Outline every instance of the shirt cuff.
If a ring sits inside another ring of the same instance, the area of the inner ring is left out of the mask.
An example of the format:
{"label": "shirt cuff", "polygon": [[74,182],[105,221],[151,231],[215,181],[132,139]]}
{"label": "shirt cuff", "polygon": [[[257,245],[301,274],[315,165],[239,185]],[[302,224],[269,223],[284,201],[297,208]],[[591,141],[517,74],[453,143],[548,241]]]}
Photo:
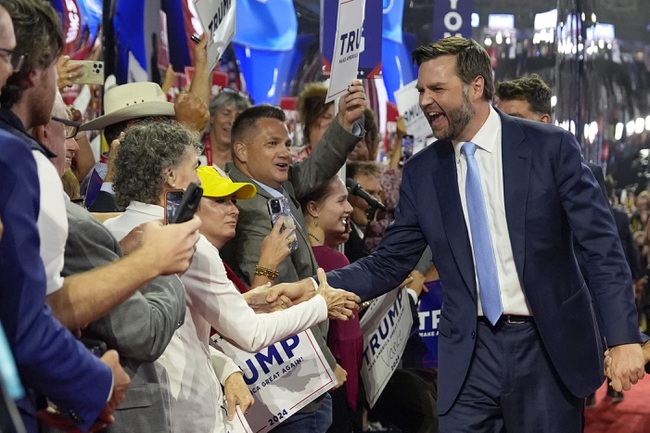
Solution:
{"label": "shirt cuff", "polygon": [[111,193],[109,194],[114,194],[113,186],[113,182],[104,182],[101,187],[100,190],[106,192]]}
{"label": "shirt cuff", "polygon": [[352,128],[351,133],[356,136],[362,138],[364,134],[364,130],[362,126],[357,122],[354,122],[352,126]]}
{"label": "shirt cuff", "polygon": [[112,397],[112,395],[114,388],[114,377],[112,373],[111,375],[111,386],[109,390],[109,391],[106,402],[108,403]]}

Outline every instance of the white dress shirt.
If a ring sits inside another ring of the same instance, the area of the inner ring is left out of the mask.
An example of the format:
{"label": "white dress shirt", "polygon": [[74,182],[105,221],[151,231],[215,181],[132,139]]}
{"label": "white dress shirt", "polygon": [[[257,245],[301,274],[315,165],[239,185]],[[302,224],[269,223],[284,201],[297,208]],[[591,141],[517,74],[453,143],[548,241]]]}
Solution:
{"label": "white dress shirt", "polygon": [[[223,383],[228,376],[238,369],[234,363],[209,345],[211,325],[223,336],[244,350],[255,352],[281,339],[305,330],[327,318],[327,306],[323,296],[316,296],[310,300],[285,310],[268,314],[256,314],[228,278],[218,251],[205,237],[201,236],[189,268],[181,277],[186,289],[187,308],[185,323],[176,331],[169,345],[157,362],[162,374],[168,375],[170,409],[172,421],[172,432],[225,432],[224,421],[225,412],[220,407],[223,399],[221,387],[216,379]],[[120,240],[139,224],[163,219],[164,210],[161,206],[132,202],[121,216],[107,220],[104,225]]]}
{"label": "white dress shirt", "polygon": [[68,232],[68,223],[65,205],[65,195],[62,182],[53,164],[42,152],[34,150],[33,154],[36,161],[40,191],[40,206],[37,223],[40,239],[40,255],[45,268],[47,284],[46,294],[48,295],[58,290],[62,287],[64,279],[61,275],[64,263],[64,255]]}
{"label": "white dress shirt", "polygon": [[[477,145],[475,156],[480,171],[481,181],[488,216],[492,242],[495,255],[500,291],[500,295],[504,314],[531,315],[517,271],[509,235],[505,210],[503,179],[502,140],[502,127],[500,118],[496,111],[491,106],[488,119],[477,133],[470,141]],[[465,155],[461,153],[461,147],[466,142],[459,142],[453,141],[456,158],[458,185],[465,220],[471,244],[471,230],[468,217],[465,189],[467,166]],[[483,316],[480,296],[477,292],[478,306],[478,315]]]}

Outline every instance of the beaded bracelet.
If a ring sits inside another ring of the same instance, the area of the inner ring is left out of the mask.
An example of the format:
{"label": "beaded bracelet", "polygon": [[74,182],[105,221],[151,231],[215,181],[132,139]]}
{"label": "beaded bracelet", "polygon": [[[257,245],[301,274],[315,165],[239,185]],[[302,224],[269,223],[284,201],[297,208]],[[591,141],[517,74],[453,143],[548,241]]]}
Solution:
{"label": "beaded bracelet", "polygon": [[256,265],[255,268],[254,273],[255,275],[264,276],[272,280],[276,279],[279,275],[279,271],[275,269],[273,269],[260,265]]}

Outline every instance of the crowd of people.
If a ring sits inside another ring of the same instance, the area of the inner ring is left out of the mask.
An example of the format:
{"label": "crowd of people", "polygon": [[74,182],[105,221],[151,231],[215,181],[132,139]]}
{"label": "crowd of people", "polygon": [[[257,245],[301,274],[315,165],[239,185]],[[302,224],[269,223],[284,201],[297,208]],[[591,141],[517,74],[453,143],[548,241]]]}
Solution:
{"label": "crowd of people", "polygon": [[[640,332],[637,310],[646,298],[648,196],[640,192],[634,207],[619,211],[599,167],[584,163],[576,137],[552,124],[551,90],[536,75],[494,85],[489,54],[473,40],[452,36],[414,50],[420,104],[437,141],[402,163],[400,145],[402,123],[388,163],[376,162],[380,137],[375,113],[368,107],[363,83],[355,79],[338,101],[326,104],[327,87],[319,82],[306,85],[298,99],[303,142],[293,143],[282,108],[252,102],[243,93],[224,90],[211,98],[205,34],[194,47],[195,72],[190,88],[170,102],[158,82],[123,83],[105,91],[103,115],[90,120],[64,103],[59,89],[72,85],[76,70],[68,65],[60,20],[50,3],[38,0],[0,0],[0,321],[26,393],[3,404],[17,407],[26,431],[225,432],[238,407],[245,414],[256,402],[242,369],[211,338],[215,334],[243,351],[256,352],[308,329],[333,375],[333,388],[313,395],[309,403],[274,427],[277,432],[363,432],[389,425],[404,432],[582,432],[585,402],[608,376],[613,399],[642,379],[650,354],[649,338]],[[419,298],[433,280],[441,282],[443,299],[439,320],[439,366],[435,371],[411,359],[395,370],[372,411],[366,399],[361,374],[365,341],[359,318],[371,300],[396,288],[406,288],[417,340]],[[197,213],[186,223],[164,224],[167,196],[194,183],[203,189]],[[96,162],[88,138],[101,133],[110,149]],[[271,201],[282,208],[277,221],[268,214]]]}

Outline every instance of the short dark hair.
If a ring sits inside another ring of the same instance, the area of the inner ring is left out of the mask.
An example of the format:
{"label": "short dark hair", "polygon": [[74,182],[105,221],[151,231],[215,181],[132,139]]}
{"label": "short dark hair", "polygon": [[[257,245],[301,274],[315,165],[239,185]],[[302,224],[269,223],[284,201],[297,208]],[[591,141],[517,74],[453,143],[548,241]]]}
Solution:
{"label": "short dark hair", "polygon": [[371,161],[356,161],[352,162],[348,162],[346,165],[346,177],[354,179],[358,175],[376,176],[377,177],[381,176],[381,172],[378,163]]}
{"label": "short dark hair", "polygon": [[247,141],[246,138],[248,138],[250,133],[255,131],[257,119],[268,118],[276,119],[286,123],[286,117],[284,111],[279,107],[269,104],[260,104],[246,109],[237,117],[233,124],[231,131],[231,139],[233,147],[237,141]]}
{"label": "short dark hair", "polygon": [[128,128],[120,144],[114,163],[116,171],[114,185],[114,189],[118,206],[126,206],[132,201],[137,201],[149,204],[156,204],[163,189],[166,178],[166,169],[178,166],[183,159],[189,146],[193,146],[198,149],[200,145],[198,133],[191,131],[179,122],[173,121],[157,122],[153,121]]}
{"label": "short dark hair", "polygon": [[25,89],[23,79],[36,69],[45,69],[51,66],[58,58],[63,51],[64,39],[61,21],[56,11],[49,2],[38,0],[0,0],[0,5],[7,10],[12,19],[16,41],[16,51],[25,55],[25,60],[20,70],[10,76],[0,94],[0,104],[6,108],[10,108],[20,100]]}
{"label": "short dark hair", "polygon": [[511,80],[498,83],[496,91],[497,97],[501,100],[524,100],[529,103],[532,111],[539,115],[546,114],[550,116],[552,112],[551,100],[552,94],[551,88],[536,74],[531,74],[530,76],[526,76]]}
{"label": "short dark hair", "polygon": [[120,134],[132,126],[153,122],[169,122],[174,121],[174,118],[169,116],[150,116],[148,117],[143,117],[134,119],[130,119],[106,126],[103,131],[104,137],[109,147],[114,140],[118,138]]}
{"label": "short dark hair", "polygon": [[449,55],[455,56],[456,60],[456,73],[463,83],[469,85],[478,76],[482,76],[484,80],[484,88],[483,97],[488,101],[492,101],[494,94],[494,83],[492,73],[492,64],[490,56],[484,48],[476,41],[456,36],[451,36],[425,46],[420,46],[412,52],[412,59],[418,66],[427,61],[435,59],[442,56]]}

